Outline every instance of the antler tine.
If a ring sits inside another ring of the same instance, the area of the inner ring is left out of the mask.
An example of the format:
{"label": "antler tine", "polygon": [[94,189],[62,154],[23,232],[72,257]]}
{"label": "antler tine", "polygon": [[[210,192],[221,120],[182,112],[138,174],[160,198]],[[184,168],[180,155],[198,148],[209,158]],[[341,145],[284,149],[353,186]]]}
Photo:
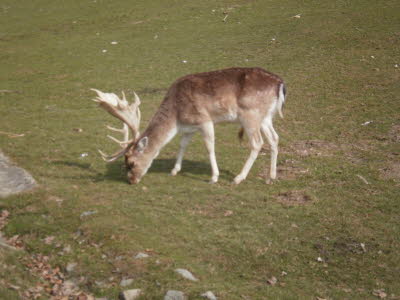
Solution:
{"label": "antler tine", "polygon": [[135,103],[138,107],[141,103],[141,101],[138,95],[133,91],[135,99]]}
{"label": "antler tine", "polygon": [[118,132],[124,133],[125,132],[124,128],[120,129],[107,125],[106,126],[107,128],[113,131]]}
{"label": "antler tine", "polygon": [[126,97],[124,91],[122,91],[122,97],[123,101],[127,102]]}
{"label": "antler tine", "polygon": [[132,142],[132,140],[122,141],[119,140],[112,136],[108,135],[106,136],[109,138],[120,145],[121,147],[125,147],[127,145]]}
{"label": "antler tine", "polygon": [[100,154],[103,160],[107,162],[112,162],[114,161],[125,154],[127,152],[128,148],[125,148],[111,155],[108,155],[103,152],[102,151],[98,149],[98,151]]}

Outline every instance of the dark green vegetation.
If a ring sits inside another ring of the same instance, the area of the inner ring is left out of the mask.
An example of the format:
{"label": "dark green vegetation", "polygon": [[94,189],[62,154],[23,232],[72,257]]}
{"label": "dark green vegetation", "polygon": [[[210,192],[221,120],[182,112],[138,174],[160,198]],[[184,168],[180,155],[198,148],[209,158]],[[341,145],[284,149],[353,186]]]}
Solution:
{"label": "dark green vegetation", "polygon": [[[168,289],[182,290],[193,299],[210,289],[221,299],[375,299],[376,290],[384,291],[390,300],[400,296],[399,216],[400,156],[400,66],[400,28],[400,1],[345,0],[323,1],[88,1],[0,1],[0,131],[26,134],[18,139],[0,134],[0,148],[15,161],[30,172],[41,185],[34,192],[2,199],[0,208],[10,210],[10,221],[3,231],[7,236],[20,235],[28,254],[41,253],[50,256],[52,265],[64,268],[69,261],[79,263],[71,278],[85,277],[80,288],[98,296],[116,297],[120,278],[130,277],[136,279],[130,287],[144,289],[143,299],[160,299]],[[124,89],[132,99],[132,89],[142,98],[142,130],[158,106],[167,88],[177,77],[190,73],[212,70],[232,66],[260,66],[280,75],[287,81],[288,95],[284,120],[276,119],[275,127],[281,138],[277,182],[266,186],[262,177],[269,162],[269,148],[256,162],[247,180],[235,187],[231,182],[242,166],[250,150],[238,144],[236,125],[216,126],[216,152],[221,174],[219,184],[209,186],[210,168],[205,148],[199,136],[189,145],[181,173],[175,177],[169,176],[177,149],[177,138],[164,149],[140,184],[132,187],[126,183],[122,160],[108,165],[100,159],[96,149],[112,152],[117,148],[106,136],[105,124],[120,125],[90,100],[94,95],[89,88],[118,92]],[[27,288],[39,280],[27,275],[18,261],[25,253],[6,258],[0,251],[0,261],[16,266],[12,272],[0,269],[7,282]],[[176,268],[189,268],[201,281],[193,283],[184,280],[172,271]],[[17,293],[0,286],[0,294],[11,300]],[[132,257],[147,250],[151,258],[138,261]],[[63,255],[58,254],[68,244],[73,250]],[[279,281],[274,286],[266,282],[273,276]],[[43,240],[54,235],[56,240],[48,245]],[[85,211],[97,211],[92,215],[80,218]],[[105,287],[96,286],[95,281],[106,281]]]}

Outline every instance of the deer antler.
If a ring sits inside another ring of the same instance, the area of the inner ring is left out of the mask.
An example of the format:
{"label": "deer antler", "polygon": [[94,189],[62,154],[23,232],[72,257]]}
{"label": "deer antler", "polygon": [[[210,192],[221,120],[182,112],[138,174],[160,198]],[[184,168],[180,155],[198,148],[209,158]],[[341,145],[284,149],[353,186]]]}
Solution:
{"label": "deer antler", "polygon": [[[108,136],[109,138],[120,145],[123,149],[111,155],[108,155],[99,150],[98,150],[104,161],[110,162],[115,160],[125,154],[133,144],[135,140],[139,137],[139,128],[141,115],[139,107],[140,103],[140,100],[136,93],[134,93],[135,101],[131,104],[128,103],[124,92],[122,92],[122,101],[115,93],[104,93],[96,89],[90,89],[97,93],[97,97],[93,101],[97,102],[104,109],[117,118],[121,120],[124,124],[122,129],[118,129],[110,126],[106,126],[110,130],[123,133],[124,139],[121,141],[109,135]],[[132,133],[132,139],[129,139],[129,128]]]}

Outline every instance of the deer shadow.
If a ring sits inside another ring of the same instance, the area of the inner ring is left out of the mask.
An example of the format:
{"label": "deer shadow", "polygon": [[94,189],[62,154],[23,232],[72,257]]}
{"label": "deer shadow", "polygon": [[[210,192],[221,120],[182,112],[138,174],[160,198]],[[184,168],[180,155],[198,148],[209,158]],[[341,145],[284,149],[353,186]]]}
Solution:
{"label": "deer shadow", "polygon": [[[183,160],[182,164],[182,168],[177,176],[181,176],[191,178],[197,180],[204,181],[197,176],[201,175],[211,175],[211,167],[209,163],[201,162],[202,161]],[[107,180],[120,181],[126,181],[126,174],[127,170],[123,162],[116,162],[107,164],[107,169],[106,173],[99,177],[99,181]],[[147,173],[147,174],[156,173],[164,174],[169,176],[171,171],[173,168],[175,163],[175,159],[155,159]],[[220,178],[231,180],[234,176],[232,173],[226,170],[220,170]],[[208,182],[208,178],[206,181]]]}
{"label": "deer shadow", "polygon": [[[94,169],[91,164],[77,161],[55,161],[51,164],[80,169],[85,172],[77,176],[68,176],[72,179],[83,178],[85,177],[95,182],[108,181],[115,181],[120,182],[127,181],[126,173],[127,173],[126,167],[122,161],[107,163],[106,168],[106,172],[102,173]],[[199,161],[183,160],[181,170],[177,176],[182,176],[202,181],[204,181],[197,176],[202,175],[211,175],[211,167],[209,163]],[[155,159],[152,164],[147,174],[156,173],[162,173],[166,175],[169,175],[175,163],[175,159]],[[221,169],[220,172],[220,178],[230,180],[235,176],[229,171]]]}

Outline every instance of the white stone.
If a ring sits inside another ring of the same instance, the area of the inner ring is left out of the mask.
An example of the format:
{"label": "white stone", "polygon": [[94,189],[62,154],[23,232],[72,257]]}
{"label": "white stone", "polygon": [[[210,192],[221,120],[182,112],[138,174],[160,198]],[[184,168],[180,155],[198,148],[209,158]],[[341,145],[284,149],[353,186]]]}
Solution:
{"label": "white stone", "polygon": [[145,253],[139,252],[135,257],[135,259],[141,259],[149,257],[149,255]]}
{"label": "white stone", "polygon": [[217,297],[212,293],[214,292],[208,291],[202,294],[201,295],[201,296],[210,300],[217,300]]}
{"label": "white stone", "polygon": [[119,298],[119,299],[124,300],[133,300],[138,298],[142,293],[141,289],[130,289],[132,290],[127,290],[120,293]]}
{"label": "white stone", "polygon": [[195,277],[194,276],[191,272],[185,269],[181,269],[179,268],[175,270],[176,272],[186,279],[193,281],[197,281],[199,280]]}

